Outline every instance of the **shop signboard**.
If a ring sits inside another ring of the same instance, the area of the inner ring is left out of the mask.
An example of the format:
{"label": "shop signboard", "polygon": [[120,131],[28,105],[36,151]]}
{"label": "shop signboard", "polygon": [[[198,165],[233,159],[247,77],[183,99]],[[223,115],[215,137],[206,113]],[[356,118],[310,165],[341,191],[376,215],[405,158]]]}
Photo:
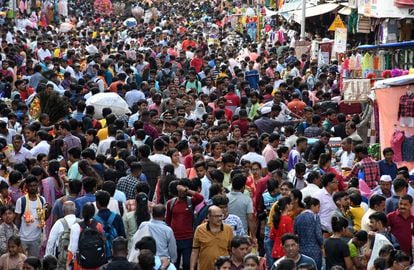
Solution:
{"label": "shop signboard", "polygon": [[330,27],[329,26],[328,31],[334,31],[338,28],[346,28],[346,27],[340,16],[341,15],[337,15],[334,20]]}
{"label": "shop signboard", "polygon": [[358,14],[363,15],[367,17],[382,18],[413,18],[414,16],[409,12],[412,11],[408,8],[403,8],[395,6],[395,1],[385,0],[357,0]]}
{"label": "shop signboard", "polygon": [[334,45],[333,48],[334,52],[338,53],[342,53],[346,51],[347,37],[347,29],[345,28],[337,28],[335,31]]}

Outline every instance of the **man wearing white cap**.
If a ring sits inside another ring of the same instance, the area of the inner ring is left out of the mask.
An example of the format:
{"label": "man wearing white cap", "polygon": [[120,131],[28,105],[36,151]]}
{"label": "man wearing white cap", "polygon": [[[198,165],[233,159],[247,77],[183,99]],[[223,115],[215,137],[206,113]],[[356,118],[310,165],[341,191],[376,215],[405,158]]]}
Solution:
{"label": "man wearing white cap", "polygon": [[391,191],[392,183],[392,179],[390,175],[382,175],[380,179],[379,184],[373,191],[373,194],[376,194],[384,196],[386,198],[388,198],[392,196],[393,194],[392,189]]}
{"label": "man wearing white cap", "polygon": [[260,109],[261,117],[253,122],[257,128],[259,136],[260,135],[265,132],[269,134],[273,133],[275,129],[275,128],[289,125],[293,125],[302,121],[304,120],[299,119],[291,121],[278,121],[273,119],[278,116],[282,108],[278,105],[274,105],[270,107],[266,106]]}

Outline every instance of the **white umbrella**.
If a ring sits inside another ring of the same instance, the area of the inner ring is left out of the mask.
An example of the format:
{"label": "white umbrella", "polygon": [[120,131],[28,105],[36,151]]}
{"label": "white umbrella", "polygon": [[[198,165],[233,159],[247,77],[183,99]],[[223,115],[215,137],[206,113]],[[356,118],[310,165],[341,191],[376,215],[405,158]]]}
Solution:
{"label": "white umbrella", "polygon": [[99,93],[89,97],[86,101],[86,105],[90,105],[94,106],[95,110],[95,116],[98,118],[102,118],[102,109],[105,108],[111,108],[113,114],[117,116],[121,116],[132,112],[129,110],[128,105],[125,100],[120,97],[117,93]]}
{"label": "white umbrella", "polygon": [[125,26],[130,27],[135,27],[137,24],[137,20],[135,18],[131,17],[127,19],[123,22],[124,27]]}

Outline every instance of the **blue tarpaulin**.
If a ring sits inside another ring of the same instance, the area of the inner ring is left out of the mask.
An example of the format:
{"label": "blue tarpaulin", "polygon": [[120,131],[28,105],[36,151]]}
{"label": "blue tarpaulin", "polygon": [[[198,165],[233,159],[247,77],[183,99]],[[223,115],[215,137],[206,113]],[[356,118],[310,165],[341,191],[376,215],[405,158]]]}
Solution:
{"label": "blue tarpaulin", "polygon": [[414,40],[412,41],[407,41],[403,42],[391,43],[376,45],[361,45],[356,48],[362,50],[383,49],[391,49],[396,48],[394,49],[401,48],[410,48],[414,47]]}

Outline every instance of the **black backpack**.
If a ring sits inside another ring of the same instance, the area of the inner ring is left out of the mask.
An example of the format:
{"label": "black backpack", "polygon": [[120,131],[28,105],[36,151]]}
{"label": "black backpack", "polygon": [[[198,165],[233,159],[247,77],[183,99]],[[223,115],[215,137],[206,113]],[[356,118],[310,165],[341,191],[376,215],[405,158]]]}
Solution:
{"label": "black backpack", "polygon": [[96,221],[92,221],[91,225],[88,225],[84,222],[80,222],[81,232],[79,238],[77,255],[76,257],[80,266],[84,268],[97,268],[103,265],[107,262],[105,251],[105,240],[103,234],[96,229],[97,223]]}

